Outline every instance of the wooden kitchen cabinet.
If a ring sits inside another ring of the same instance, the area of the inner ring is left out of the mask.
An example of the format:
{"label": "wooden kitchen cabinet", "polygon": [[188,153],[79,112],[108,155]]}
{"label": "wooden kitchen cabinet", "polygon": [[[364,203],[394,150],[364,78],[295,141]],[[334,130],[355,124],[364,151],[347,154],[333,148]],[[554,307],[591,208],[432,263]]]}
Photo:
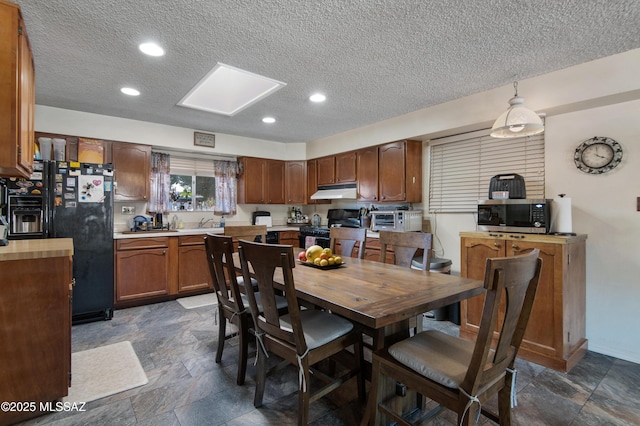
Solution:
{"label": "wooden kitchen cabinet", "polygon": [[[503,257],[524,254],[538,247],[543,263],[540,280],[531,315],[518,356],[541,365],[567,372],[586,354],[587,348],[585,317],[586,301],[586,235],[566,237],[544,235],[470,232],[461,234],[461,276],[482,280],[484,276],[486,258],[492,257]],[[477,296],[461,303],[461,319],[460,336],[466,338],[475,339],[477,335],[485,296]]]}
{"label": "wooden kitchen cabinet", "polygon": [[351,151],[349,152],[341,153],[335,155],[335,183],[338,184],[355,183],[357,180],[357,160],[356,151]]}
{"label": "wooden kitchen cabinet", "polygon": [[317,159],[317,186],[352,183],[355,183],[357,179],[356,168],[356,151],[351,151]]}
{"label": "wooden kitchen cabinet", "polygon": [[279,244],[287,245],[291,245],[297,247],[300,245],[299,240],[299,231],[279,231]]}
{"label": "wooden kitchen cabinet", "polygon": [[115,272],[116,286],[115,291],[116,303],[167,295],[170,293],[170,281],[171,275],[169,249],[169,237],[154,237],[150,238],[123,239],[116,240],[115,261]]}
{"label": "wooden kitchen cabinet", "polygon": [[357,197],[358,201],[374,202],[378,201],[378,146],[373,146],[358,150],[356,153],[357,169]]}
{"label": "wooden kitchen cabinet", "polygon": [[318,186],[335,184],[335,156],[331,156],[323,157],[317,159],[317,184]]}
{"label": "wooden kitchen cabinet", "polygon": [[378,171],[379,201],[386,202],[394,201],[415,202],[422,202],[422,142],[414,140],[403,140],[382,145],[378,147],[378,156],[379,166]]}
{"label": "wooden kitchen cabinet", "polygon": [[204,235],[191,235],[187,236],[180,236],[178,246],[178,294],[187,291],[209,289],[213,289],[213,286],[207,259],[206,251],[204,243]]}
{"label": "wooden kitchen cabinet", "polygon": [[239,159],[242,169],[238,184],[238,203],[243,204],[285,204],[285,161],[251,157],[243,157]]}
{"label": "wooden kitchen cabinet", "polygon": [[306,161],[286,161],[285,172],[285,192],[287,204],[306,204],[307,198],[306,192],[307,188],[307,170]]}
{"label": "wooden kitchen cabinet", "polygon": [[111,158],[114,168],[114,201],[148,201],[150,194],[151,146],[147,145],[119,142],[113,142],[111,148]]}
{"label": "wooden kitchen cabinet", "polygon": [[30,403],[35,404],[36,411],[27,410],[0,411],[0,425],[14,424],[31,417],[40,415],[40,404],[61,399],[68,394],[71,378],[71,322],[73,241],[69,238],[13,241],[8,247],[0,247],[0,274],[1,280],[0,303],[0,381],[0,401],[21,403],[25,407]]}
{"label": "wooden kitchen cabinet", "polygon": [[330,204],[332,200],[312,200],[310,197],[318,191],[318,159],[307,160],[307,204]]}
{"label": "wooden kitchen cabinet", "polygon": [[0,0],[0,88],[0,154],[0,176],[20,176],[28,178],[33,170],[33,160],[35,147],[34,140],[35,86],[35,68],[25,25],[18,5],[2,0]]}

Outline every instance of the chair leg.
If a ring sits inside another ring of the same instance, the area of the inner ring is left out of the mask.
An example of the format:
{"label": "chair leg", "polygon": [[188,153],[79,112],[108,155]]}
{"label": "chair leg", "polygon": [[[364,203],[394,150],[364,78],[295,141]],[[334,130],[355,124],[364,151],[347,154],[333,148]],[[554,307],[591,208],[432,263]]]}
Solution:
{"label": "chair leg", "polygon": [[365,384],[364,361],[363,345],[361,339],[354,344],[354,354],[356,359],[358,371],[356,379],[357,381],[357,388],[359,400],[362,405],[366,402],[366,388]]}
{"label": "chair leg", "polygon": [[239,355],[237,377],[237,385],[243,385],[245,380],[246,370],[247,366],[249,334],[248,329],[248,320],[247,315],[242,315],[239,321]]}
{"label": "chair leg", "polygon": [[306,384],[305,388],[300,388],[298,391],[298,425],[301,426],[307,425],[309,420],[310,389],[310,382],[311,378],[309,365],[308,362],[308,357],[305,357],[302,361],[302,365],[304,377],[304,384]]}
{"label": "chair leg", "polygon": [[382,424],[382,420],[378,411],[379,395],[381,391],[380,387],[382,382],[379,377],[380,373],[380,362],[374,355],[372,363],[372,373],[370,390],[367,403],[367,412],[360,426],[362,426],[366,423],[372,425]]}
{"label": "chair leg", "polygon": [[498,406],[500,425],[503,426],[510,426],[511,422],[511,380],[508,372],[507,375],[506,385],[499,391],[498,396]]}
{"label": "chair leg", "polygon": [[265,387],[266,373],[266,356],[263,351],[261,347],[258,347],[257,353],[256,376],[256,388],[254,398],[254,407],[261,407],[262,405],[264,391]]}
{"label": "chair leg", "polygon": [[218,345],[215,359],[216,363],[220,363],[222,358],[223,351],[225,342],[226,328],[226,319],[222,309],[219,305],[218,310],[219,329],[218,334]]}

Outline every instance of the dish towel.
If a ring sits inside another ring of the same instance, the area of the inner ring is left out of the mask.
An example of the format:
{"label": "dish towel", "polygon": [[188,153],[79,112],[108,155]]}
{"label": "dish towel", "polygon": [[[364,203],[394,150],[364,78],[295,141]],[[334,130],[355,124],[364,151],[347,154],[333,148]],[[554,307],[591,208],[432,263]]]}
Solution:
{"label": "dish towel", "polygon": [[311,246],[316,244],[316,237],[312,236],[306,236],[305,239],[305,249],[307,249]]}

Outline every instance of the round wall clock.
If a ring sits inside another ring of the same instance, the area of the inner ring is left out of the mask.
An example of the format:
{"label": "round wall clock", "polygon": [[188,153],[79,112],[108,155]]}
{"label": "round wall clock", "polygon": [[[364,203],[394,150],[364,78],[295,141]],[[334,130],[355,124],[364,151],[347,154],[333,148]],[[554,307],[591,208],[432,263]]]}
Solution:
{"label": "round wall clock", "polygon": [[577,168],[585,173],[596,174],[602,174],[610,171],[617,166],[622,161],[623,151],[619,143],[612,139],[607,137],[596,137],[583,141],[576,149],[574,156],[574,161]]}

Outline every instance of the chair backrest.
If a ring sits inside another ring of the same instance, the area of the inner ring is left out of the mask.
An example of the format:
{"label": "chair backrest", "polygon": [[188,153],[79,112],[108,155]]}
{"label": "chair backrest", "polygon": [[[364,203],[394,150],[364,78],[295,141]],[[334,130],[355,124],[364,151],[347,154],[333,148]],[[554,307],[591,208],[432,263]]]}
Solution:
{"label": "chair backrest", "polygon": [[266,244],[267,225],[233,225],[231,226],[225,226],[224,231],[224,236],[232,236],[234,244],[234,249],[237,250],[239,240],[254,241],[257,236],[261,236],[261,242]]}
{"label": "chair backrest", "polygon": [[[487,259],[484,281],[486,292],[480,327],[469,368],[461,387],[471,395],[475,395],[482,386],[491,386],[500,375],[505,373],[507,367],[512,368],[518,350],[522,341],[532,308],[539,281],[542,261],[539,257],[539,249],[534,249],[529,253],[518,256]],[[491,349],[497,323],[498,342],[495,351]],[[500,303],[502,297],[506,298],[504,303]]]}
{"label": "chair backrest", "polygon": [[204,238],[209,268],[218,301],[222,306],[236,312],[242,312],[244,308],[238,283],[233,259],[233,242],[232,238],[227,236],[207,234]]}
{"label": "chair backrest", "polygon": [[379,236],[381,248],[380,253],[380,262],[386,262],[386,256],[387,246],[392,246],[394,251],[395,259],[395,264],[400,266],[411,267],[413,259],[418,249],[423,249],[422,264],[422,269],[428,270],[431,260],[432,238],[432,234],[429,233],[415,232],[380,231]]}
{"label": "chair backrest", "polygon": [[[332,252],[343,256],[353,257],[353,251],[356,243],[359,243],[358,259],[364,259],[366,246],[366,228],[357,228],[333,227],[330,230],[330,247]],[[339,254],[336,250],[336,247],[338,240],[340,243],[340,249]]]}
{"label": "chair backrest", "polygon": [[[244,279],[247,283],[253,270],[253,277],[257,282],[263,312],[259,313],[253,288],[247,285],[246,290],[256,329],[291,345],[296,347],[298,354],[303,354],[307,349],[300,318],[300,312],[295,290],[292,269],[295,265],[294,260],[293,247],[289,245],[281,245],[257,243],[241,240],[239,248],[240,259]],[[288,305],[287,313],[290,319],[291,328],[283,326],[280,322],[280,314],[275,302],[276,290],[274,283],[274,275],[277,269],[281,270],[284,283],[284,291]]]}

